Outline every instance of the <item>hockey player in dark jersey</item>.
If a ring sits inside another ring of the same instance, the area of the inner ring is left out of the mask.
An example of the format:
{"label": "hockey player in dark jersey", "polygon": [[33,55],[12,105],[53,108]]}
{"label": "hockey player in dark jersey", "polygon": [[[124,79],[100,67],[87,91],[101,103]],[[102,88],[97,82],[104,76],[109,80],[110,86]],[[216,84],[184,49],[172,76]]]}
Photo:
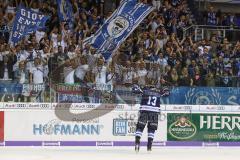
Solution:
{"label": "hockey player in dark jersey", "polygon": [[137,127],[136,125],[135,144],[135,151],[138,152],[140,147],[140,140],[144,129],[147,124],[148,132],[148,137],[147,150],[151,152],[155,131],[157,130],[158,126],[158,116],[160,112],[160,97],[163,96],[168,96],[170,93],[169,88],[157,89],[153,87],[146,87],[142,88],[134,84],[133,88],[133,92],[137,94],[141,94],[142,96],[140,108],[140,114],[138,120]]}

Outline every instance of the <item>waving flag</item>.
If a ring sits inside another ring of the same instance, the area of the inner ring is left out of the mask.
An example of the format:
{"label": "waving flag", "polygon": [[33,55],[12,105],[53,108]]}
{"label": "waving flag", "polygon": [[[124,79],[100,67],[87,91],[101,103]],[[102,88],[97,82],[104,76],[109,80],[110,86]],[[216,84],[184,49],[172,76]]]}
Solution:
{"label": "waving flag", "polygon": [[93,37],[87,39],[85,42],[86,44],[86,41],[91,44],[94,48],[96,48],[98,52],[102,54],[106,61],[110,58],[112,54],[121,44],[135,29],[142,21],[153,9],[153,7],[147,4],[142,3],[138,3],[138,1],[136,0],[123,0],[120,5],[118,9],[112,14],[110,18],[109,17],[100,29],[99,29]]}
{"label": "waving flag", "polygon": [[32,33],[37,30],[41,28],[44,28],[46,22],[49,17],[42,14],[38,12],[26,8],[22,6],[19,6],[16,15],[13,25],[12,34],[11,32],[10,42],[11,44],[15,44],[27,35]]}
{"label": "waving flag", "polygon": [[60,21],[64,22],[68,22],[72,23],[73,19],[73,8],[71,2],[68,0],[57,0],[58,8],[58,16],[60,20]]}

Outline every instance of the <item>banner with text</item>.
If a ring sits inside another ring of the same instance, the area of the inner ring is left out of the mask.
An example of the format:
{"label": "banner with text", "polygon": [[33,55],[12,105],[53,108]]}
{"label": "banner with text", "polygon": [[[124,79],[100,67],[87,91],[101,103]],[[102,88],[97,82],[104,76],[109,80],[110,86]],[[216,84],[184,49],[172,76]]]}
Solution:
{"label": "banner with text", "polygon": [[[0,141],[0,146],[44,146],[48,145],[59,146],[96,146],[100,145],[107,146],[133,146],[136,126],[139,115],[139,105],[132,106],[124,104],[116,105],[106,104],[102,109],[109,109],[114,107],[114,110],[103,116],[90,120],[85,121],[81,120],[76,116],[72,116],[72,121],[63,121],[56,116],[55,111],[56,107],[62,110],[66,109],[64,104],[60,105],[55,103],[5,103],[1,106],[0,119],[0,140],[5,139],[3,143]],[[177,109],[172,111],[162,111],[158,118],[158,130],[155,135],[154,142],[154,146],[240,146],[240,114],[239,110],[235,112],[220,112],[213,110],[211,106],[182,106],[175,105],[171,106],[164,106],[167,108],[171,107]],[[80,104],[72,104],[70,109],[71,113],[76,114],[90,111],[97,108],[99,104],[78,103]],[[145,128],[142,139],[142,145],[146,145],[147,137],[147,130]],[[184,107],[196,109],[196,111],[182,110]],[[232,108],[232,106],[214,106],[219,107]],[[197,108],[203,108],[207,110],[197,110]],[[239,106],[234,106],[239,109]],[[18,122],[21,118],[21,123]]]}
{"label": "banner with text", "polygon": [[13,25],[10,42],[13,44],[15,44],[21,40],[21,39],[27,35],[32,33],[37,30],[45,27],[45,24],[49,17],[42,14],[31,9],[28,9],[20,5],[17,11]]}
{"label": "banner with text", "polygon": [[225,141],[229,142],[233,141],[236,142],[240,142],[240,114],[218,114],[220,113],[214,114],[195,113],[191,114],[187,113],[188,114],[180,113],[168,113],[167,120],[168,131],[167,138],[170,141],[205,141],[209,142],[214,141],[220,142],[218,141]]}
{"label": "banner with text", "polygon": [[[101,117],[96,118],[92,120],[85,121],[81,121],[74,117],[73,116],[72,122],[68,122],[62,121],[56,116],[54,110],[27,110],[25,109],[20,112],[17,110],[5,111],[5,126],[7,126],[5,129],[5,140],[8,141],[116,141],[114,140],[123,141],[130,141],[134,140],[135,130],[138,117],[138,111],[120,110],[120,109],[112,112]],[[158,123],[160,128],[163,130],[156,135],[155,139],[159,141],[166,141],[166,129],[167,123],[166,119]],[[79,110],[71,109],[71,112],[75,113],[86,112],[90,109]],[[147,140],[147,134],[145,130],[144,134],[143,139]],[[21,123],[19,123],[19,119],[21,119]],[[166,117],[165,113],[163,116]]]}

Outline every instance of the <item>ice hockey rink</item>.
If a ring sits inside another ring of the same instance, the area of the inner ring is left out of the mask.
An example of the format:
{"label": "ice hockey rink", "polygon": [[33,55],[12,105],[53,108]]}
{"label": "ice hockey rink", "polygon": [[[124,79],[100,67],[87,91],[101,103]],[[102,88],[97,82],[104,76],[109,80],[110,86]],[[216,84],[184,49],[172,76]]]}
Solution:
{"label": "ice hockey rink", "polygon": [[153,148],[153,151],[150,153],[147,152],[145,147],[141,148],[141,150],[137,155],[133,149],[134,148],[126,147],[80,147],[26,147],[28,148],[22,147],[4,147],[0,149],[0,160],[239,160],[240,155],[239,148],[233,147],[235,148],[222,148],[210,147],[204,148],[200,147],[190,148],[173,148],[175,147],[167,148]]}

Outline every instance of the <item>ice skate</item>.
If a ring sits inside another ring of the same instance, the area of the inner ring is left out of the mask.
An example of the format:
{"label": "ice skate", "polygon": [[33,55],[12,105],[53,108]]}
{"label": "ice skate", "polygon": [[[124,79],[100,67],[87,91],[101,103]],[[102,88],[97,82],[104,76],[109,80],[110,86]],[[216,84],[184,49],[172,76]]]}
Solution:
{"label": "ice skate", "polygon": [[151,154],[152,148],[151,146],[147,146],[147,150],[149,154],[150,152]]}
{"label": "ice skate", "polygon": [[136,136],[135,139],[135,149],[136,153],[138,153],[140,148],[140,137]]}
{"label": "ice skate", "polygon": [[135,147],[135,152],[138,153],[140,148],[140,144],[137,144],[136,142]]}
{"label": "ice skate", "polygon": [[147,147],[147,151],[150,153],[152,151],[152,147],[153,139],[149,138],[148,140]]}

